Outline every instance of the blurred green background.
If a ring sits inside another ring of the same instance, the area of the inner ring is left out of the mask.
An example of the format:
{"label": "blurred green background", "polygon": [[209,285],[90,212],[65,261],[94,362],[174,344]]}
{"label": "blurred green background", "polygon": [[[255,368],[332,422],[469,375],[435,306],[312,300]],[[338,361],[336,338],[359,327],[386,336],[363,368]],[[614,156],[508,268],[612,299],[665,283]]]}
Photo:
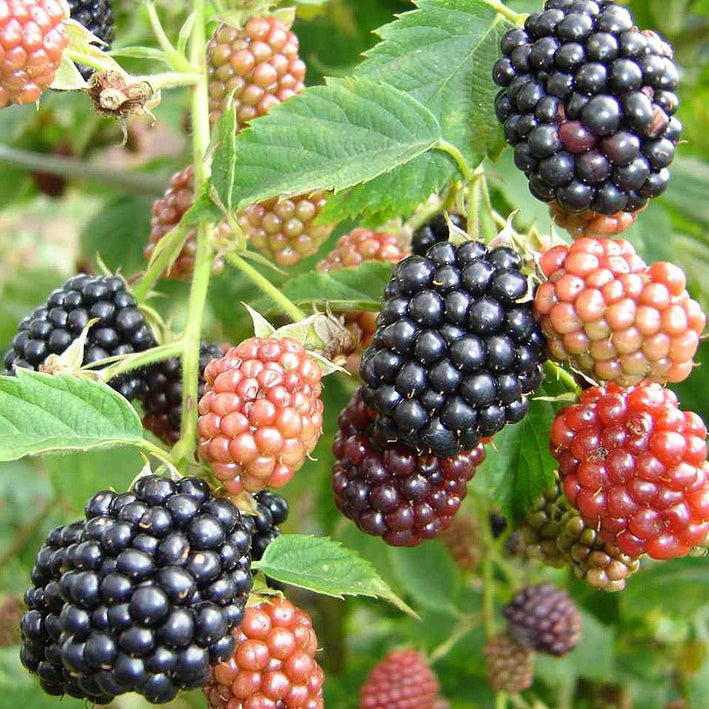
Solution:
{"label": "blurred green background", "polygon": [[[120,190],[93,179],[59,180],[0,162],[0,346],[5,349],[20,319],[77,269],[91,267],[98,252],[106,264],[129,276],[143,268],[142,251],[148,236],[151,203],[163,190],[171,174],[189,161],[184,125],[188,105],[187,92],[164,92],[156,127],[141,119],[131,123],[129,144],[123,149],[119,125],[93,115],[87,96],[52,94],[44,97],[40,106],[13,107],[0,111],[1,145],[37,153],[67,155],[104,171],[139,171],[151,177],[154,190]],[[480,604],[480,579],[474,574],[464,578],[441,543],[431,542],[416,550],[394,550],[359,532],[336,513],[329,490],[330,449],[337,416],[355,384],[332,376],[325,385],[326,429],[314,458],[285,489],[292,511],[285,530],[330,535],[359,550],[422,616],[417,623],[380,602],[351,600],[341,602],[294,593],[294,598],[312,612],[323,650],[320,657],[329,675],[326,685],[327,706],[345,709],[356,706],[357,690],[369,670],[390,648],[407,643],[438,657],[434,665],[452,708],[492,707],[493,698],[484,678],[482,628],[464,625]],[[644,569],[621,595],[603,595],[571,581],[565,573],[518,567],[520,578],[531,580],[546,577],[568,587],[583,609],[585,634],[580,648],[562,660],[540,659],[532,695],[552,707],[661,707],[682,695],[687,706],[704,707],[709,700],[709,578],[706,560],[681,560]],[[647,260],[671,260],[686,270],[692,295],[709,311],[709,67],[709,0],[639,0],[629,3],[641,28],[655,28],[674,44],[682,78],[680,117],[685,126],[685,140],[672,167],[673,180],[666,194],[643,212],[629,235]],[[58,707],[58,699],[46,697],[19,665],[15,627],[34,556],[49,528],[80,516],[85,499],[103,487],[125,488],[142,465],[135,451],[118,451],[27,460],[1,466],[0,482],[0,707]],[[324,75],[344,75],[375,40],[372,30],[413,5],[398,0],[333,0],[322,6],[303,6],[296,27],[311,83],[319,83]],[[230,271],[212,282],[205,334],[212,340],[236,342],[250,334],[250,321],[239,303],[250,299],[250,285]],[[507,149],[498,163],[488,167],[496,206],[504,214],[518,208],[518,222],[549,230],[547,207],[532,198]],[[153,45],[144,8],[132,0],[117,0],[118,46]],[[703,365],[678,390],[684,408],[695,410],[709,421],[709,374]],[[181,327],[187,286],[166,283],[154,304],[178,332]],[[158,9],[173,37],[184,19],[186,3],[157,0]],[[171,704],[175,707],[204,706],[200,693],[192,693]],[[113,706],[129,709],[147,706],[137,697],[122,697]],[[519,12],[539,9],[540,1],[509,2]],[[60,706],[70,709],[82,703],[66,697]],[[706,363],[709,346],[705,340],[698,360]],[[127,68],[144,72],[148,67],[132,60]],[[329,242],[353,226],[343,223]],[[312,268],[315,257],[298,266],[299,271]]]}

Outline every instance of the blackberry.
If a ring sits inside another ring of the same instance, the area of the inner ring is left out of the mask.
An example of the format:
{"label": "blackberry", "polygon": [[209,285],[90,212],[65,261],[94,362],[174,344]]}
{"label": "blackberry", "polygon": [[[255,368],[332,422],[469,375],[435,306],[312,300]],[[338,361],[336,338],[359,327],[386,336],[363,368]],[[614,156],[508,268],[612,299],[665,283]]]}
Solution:
{"label": "blackberry", "polygon": [[99,492],[86,504],[84,520],[53,531],[38,554],[32,573],[33,587],[25,593],[26,611],[21,623],[23,642],[21,661],[32,673],[36,672],[45,691],[54,695],[66,694],[104,704],[122,693],[136,691],[155,704],[172,701],[179,690],[200,687],[208,678],[211,666],[230,658],[236,645],[231,631],[241,623],[251,585],[249,548],[251,540],[237,509],[227,500],[213,498],[206,482],[197,478],[183,478],[177,482],[157,476],[144,476],[129,493]]}
{"label": "blackberry", "polygon": [[502,88],[496,99],[496,113],[504,128],[506,140],[515,149],[515,163],[528,176],[531,193],[545,202],[556,202],[560,210],[571,213],[591,211],[601,215],[616,215],[620,212],[636,212],[665,190],[669,181],[669,167],[681,134],[681,124],[674,115],[678,107],[676,91],[679,81],[670,46],[654,33],[638,31],[628,10],[608,0],[585,1],[548,0],[543,11],[529,14],[524,27],[511,30],[501,40],[502,57],[493,67],[493,80]]}
{"label": "blackberry", "polygon": [[[61,355],[78,337],[91,319],[99,320],[89,329],[83,363],[88,364],[112,356],[123,355],[146,350],[156,345],[155,337],[122,278],[115,276],[91,276],[82,274],[72,277],[60,288],[51,293],[45,304],[21,321],[10,348],[4,356],[4,364],[11,375],[14,366],[37,370],[51,354]],[[111,380],[110,385],[128,399],[140,396],[145,390],[141,371],[134,371]]]}
{"label": "blackberry", "polygon": [[[154,364],[148,368],[144,376],[145,390],[142,400],[144,412],[143,426],[169,445],[175,444],[180,438],[182,395],[182,372],[181,361],[178,357]],[[203,395],[205,387],[204,371],[209,361],[223,356],[224,352],[220,345],[202,342],[200,346],[199,367],[199,399]]]}
{"label": "blackberry", "polygon": [[489,251],[481,242],[469,241],[459,246],[446,242],[434,244],[424,257],[413,255],[397,264],[385,293],[372,344],[363,354],[360,372],[365,385],[361,395],[366,404],[377,411],[376,431],[386,440],[399,441],[441,458],[474,449],[482,438],[494,435],[508,423],[516,423],[524,417],[529,406],[525,395],[535,390],[541,382],[545,343],[527,298],[528,282],[520,270],[522,259],[511,249],[501,246]]}
{"label": "blackberry", "polygon": [[[68,0],[72,19],[82,25],[106,44],[100,47],[105,51],[109,51],[115,35],[115,22],[113,14],[111,0]],[[93,74],[94,68],[82,65],[78,66],[82,76],[86,79]]]}
{"label": "blackberry", "polygon": [[535,653],[507,635],[499,635],[489,639],[485,647],[485,659],[488,683],[494,691],[516,694],[530,687],[533,682]]}
{"label": "blackberry", "polygon": [[570,508],[557,482],[553,487],[543,493],[516,532],[520,536],[524,546],[523,552],[526,557],[542,561],[545,565],[558,568],[565,566],[568,560],[566,556],[558,547],[557,540],[562,529],[562,518]]}
{"label": "blackberry", "polygon": [[482,560],[484,549],[479,520],[473,516],[460,516],[453,518],[450,527],[440,535],[440,541],[447,550],[455,563],[463,572],[469,572],[478,567]]}
{"label": "blackberry", "polygon": [[484,446],[480,444],[470,451],[443,458],[419,454],[412,448],[402,443],[391,443],[375,431],[376,413],[365,405],[359,388],[340,416],[338,433],[332,446],[335,459],[332,482],[336,506],[364,532],[381,537],[389,544],[395,546],[415,546],[424,540],[432,538],[448,527],[467,493],[467,484],[485,457]]}
{"label": "blackberry", "polygon": [[244,515],[244,522],[252,538],[251,555],[254,561],[260,560],[265,552],[268,545],[282,533],[278,525],[286,521],[288,514],[288,503],[281,495],[268,491],[262,491],[253,494],[257,505],[257,515]]}
{"label": "blackberry", "polygon": [[562,591],[549,583],[521,589],[503,610],[503,615],[507,620],[509,634],[523,645],[533,650],[557,656],[563,655],[575,648],[581,637],[581,617],[572,600]]}
{"label": "blackberry", "polygon": [[[429,248],[435,243],[449,240],[449,226],[446,214],[440,213],[433,217],[430,221],[417,229],[412,236],[411,245],[411,252],[416,255],[425,256]],[[460,229],[466,231],[466,220],[462,215],[455,213],[448,213],[447,216],[451,223]]]}

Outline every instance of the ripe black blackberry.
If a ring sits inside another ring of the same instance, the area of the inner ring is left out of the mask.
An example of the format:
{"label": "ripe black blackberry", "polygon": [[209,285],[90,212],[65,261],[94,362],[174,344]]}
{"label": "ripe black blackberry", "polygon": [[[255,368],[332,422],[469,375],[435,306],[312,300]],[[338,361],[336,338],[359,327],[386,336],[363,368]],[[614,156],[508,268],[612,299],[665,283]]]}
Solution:
{"label": "ripe black blackberry", "polygon": [[365,384],[361,395],[367,405],[379,412],[375,428],[384,439],[405,442],[418,450],[442,457],[473,450],[482,438],[494,435],[507,423],[519,422],[529,409],[526,396],[541,384],[545,342],[532,314],[527,280],[520,270],[522,259],[511,249],[501,246],[490,251],[480,242],[468,241],[458,247],[446,241],[432,245],[426,257],[412,256],[399,262],[385,291],[373,343],[363,354],[360,372]]}
{"label": "ripe black blackberry", "polygon": [[522,588],[503,609],[503,615],[507,620],[509,634],[523,645],[533,650],[557,656],[563,655],[575,648],[581,637],[582,628],[580,615],[573,601],[562,591],[551,584],[542,584],[534,586]]}
{"label": "ripe black blackberry", "polygon": [[242,620],[251,582],[249,549],[250,537],[236,507],[228,500],[213,498],[205,481],[186,477],[177,482],[157,476],[140,477],[131,492],[120,494],[109,491],[98,492],[85,506],[85,520],[53,531],[37,556],[32,575],[33,586],[24,596],[28,608],[21,623],[23,641],[21,660],[30,671],[38,673],[42,687],[52,695],[66,694],[104,704],[122,693],[136,691],[154,703],[170,702],[179,690],[199,687],[208,679],[210,667],[230,657],[236,644],[231,632]]}
{"label": "ripe black blackberry", "polygon": [[[430,221],[417,229],[412,236],[411,245],[411,252],[416,255],[425,256],[429,248],[435,243],[443,241],[448,241],[450,233],[448,221],[445,213],[439,213],[433,217]],[[456,213],[448,213],[448,218],[454,226],[465,231],[466,227],[466,221],[464,217]]]}
{"label": "ripe black blackberry", "polygon": [[[180,358],[173,358],[155,364],[146,369],[144,379],[145,389],[142,398],[144,413],[142,425],[170,446],[179,440],[181,424],[182,386],[182,370]],[[210,361],[223,356],[224,352],[220,345],[203,342],[200,345],[198,399],[202,397],[205,387],[204,370]]]}
{"label": "ripe black blackberry", "polygon": [[639,32],[629,11],[609,0],[547,0],[543,11],[530,14],[523,28],[512,29],[500,40],[503,57],[494,65],[493,80],[502,88],[496,99],[496,114],[504,126],[507,142],[515,148],[515,163],[528,177],[532,194],[546,202],[556,201],[563,211],[575,213],[588,210],[605,215],[638,211],[667,187],[671,162],[681,134],[681,124],[674,115],[678,107],[678,72],[672,60],[672,48],[653,32]]}
{"label": "ripe black blackberry", "polygon": [[[155,337],[123,280],[117,276],[91,276],[82,274],[72,277],[60,288],[52,292],[45,304],[21,321],[10,348],[5,354],[4,364],[11,375],[14,366],[37,370],[49,355],[62,353],[79,337],[90,320],[97,320],[88,333],[83,364],[89,364],[108,357],[143,351],[156,345]],[[111,380],[110,385],[129,400],[144,393],[143,373],[136,370]]]}
{"label": "ripe black blackberry", "polygon": [[[115,35],[115,23],[112,9],[111,0],[68,0],[72,19],[85,27],[106,44],[100,47],[105,51],[109,51]],[[80,65],[79,70],[86,80],[95,71],[91,67]]]}
{"label": "ripe black blackberry", "polygon": [[254,494],[257,505],[257,515],[244,515],[243,519],[247,529],[251,535],[252,540],[251,547],[251,556],[254,561],[260,560],[263,556],[268,545],[282,534],[278,526],[287,520],[288,514],[288,503],[283,497],[275,493],[265,490]]}
{"label": "ripe black blackberry", "polygon": [[368,408],[363,401],[360,388],[339,416],[339,430],[333,444],[333,452],[336,460],[333,470],[332,487],[336,505],[343,514],[354,521],[362,531],[375,536],[380,536],[389,544],[395,546],[415,546],[424,540],[433,538],[449,526],[467,492],[467,485],[486,456],[481,442],[470,451],[446,457],[419,454],[411,447],[402,443],[392,443],[375,431],[376,412]]}

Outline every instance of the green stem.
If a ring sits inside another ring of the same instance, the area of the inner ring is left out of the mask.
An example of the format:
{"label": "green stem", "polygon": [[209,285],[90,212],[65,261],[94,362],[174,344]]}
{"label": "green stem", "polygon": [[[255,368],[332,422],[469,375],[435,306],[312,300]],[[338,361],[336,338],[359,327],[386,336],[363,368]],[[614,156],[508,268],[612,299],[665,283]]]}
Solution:
{"label": "green stem", "polygon": [[228,252],[225,257],[228,262],[239,270],[247,277],[287,315],[295,322],[303,320],[307,317],[305,313],[293,303],[277,288],[254,267],[234,252]]}
{"label": "green stem", "polygon": [[182,343],[178,342],[168,344],[152,348],[143,352],[117,357],[112,357],[86,365],[84,369],[106,369],[103,373],[107,381],[126,372],[141,368],[150,364],[172,358],[180,354],[182,350]]}
{"label": "green stem", "polygon": [[467,213],[467,230],[469,235],[474,239],[480,239],[480,223],[481,191],[481,176],[476,174],[474,179],[469,183]]}
{"label": "green stem", "polygon": [[[197,413],[199,374],[199,353],[202,324],[212,267],[213,253],[211,243],[211,224],[198,224],[195,237],[196,243],[195,263],[189,298],[186,325],[183,337],[182,366],[183,390],[181,420],[181,436],[172,453],[180,464],[187,466],[193,461],[197,435]],[[206,59],[206,29],[205,0],[193,0],[194,22],[191,37],[191,63],[200,69],[200,79],[193,89],[192,108],[194,184],[200,186],[210,175],[210,166],[207,159],[210,140]]]}
{"label": "green stem", "polygon": [[453,144],[441,138],[434,147],[451,156],[456,163],[465,181],[469,183],[475,179],[475,172],[470,166],[462,152]]}
{"label": "green stem", "polygon": [[137,76],[133,77],[135,82],[146,82],[155,90],[193,86],[197,84],[201,78],[199,74],[192,72],[165,72],[165,73]]}
{"label": "green stem", "polygon": [[50,155],[12,148],[5,145],[0,145],[0,163],[6,163],[25,168],[29,171],[39,171],[74,179],[85,180],[92,183],[116,188],[124,192],[141,196],[162,194],[165,184],[165,178],[149,174],[112,169],[107,166],[94,165],[74,158]]}
{"label": "green stem", "polygon": [[506,693],[502,692],[498,692],[495,696],[495,709],[505,709],[507,705],[506,697]]}
{"label": "green stem", "polygon": [[147,439],[141,439],[138,446],[142,450],[156,458],[167,465],[169,468],[174,469],[175,465],[173,458],[169,452],[161,448]]}
{"label": "green stem", "polygon": [[497,0],[485,0],[486,4],[508,19],[513,23],[521,26],[526,15],[523,13],[517,13],[513,10]]}
{"label": "green stem", "polygon": [[457,184],[451,185],[443,196],[440,202],[437,201],[432,204],[424,206],[411,217],[406,224],[413,232],[430,221],[433,217],[442,212],[449,210],[454,203],[457,190]]}
{"label": "green stem", "polygon": [[153,2],[147,2],[146,5],[151,26],[154,34],[163,52],[168,63],[173,70],[181,72],[193,72],[194,68],[187,58],[174,47],[165,33]]}
{"label": "green stem", "polygon": [[544,366],[547,371],[547,375],[563,382],[571,391],[580,392],[580,387],[572,375],[565,369],[559,365],[547,360]]}

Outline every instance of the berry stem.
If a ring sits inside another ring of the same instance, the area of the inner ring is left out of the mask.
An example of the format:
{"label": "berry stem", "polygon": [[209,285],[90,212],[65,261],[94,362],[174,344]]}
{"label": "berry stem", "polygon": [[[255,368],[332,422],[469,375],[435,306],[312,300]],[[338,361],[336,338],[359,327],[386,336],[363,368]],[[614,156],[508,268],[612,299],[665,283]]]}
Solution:
{"label": "berry stem", "polygon": [[526,15],[523,13],[517,13],[513,10],[497,0],[485,0],[485,3],[516,25],[521,26]]}
{"label": "berry stem", "polygon": [[507,706],[506,693],[502,692],[498,692],[495,696],[495,709],[503,709]]}
{"label": "berry stem", "polygon": [[98,369],[103,369],[102,374],[103,379],[107,381],[126,372],[140,368],[150,364],[172,358],[180,354],[183,346],[180,341],[152,348],[143,352],[108,358],[84,366],[83,369],[93,370]]}
{"label": "berry stem", "polygon": [[570,392],[580,393],[580,387],[572,375],[565,369],[559,365],[548,360],[544,365],[547,372],[547,376],[563,383]]}
{"label": "berry stem", "polygon": [[154,91],[164,89],[191,86],[197,84],[200,80],[200,75],[193,72],[165,72],[163,73],[137,76],[133,77],[135,81],[148,83]]}
{"label": "berry stem", "polygon": [[234,252],[229,252],[225,257],[228,262],[240,271],[248,278],[266,295],[280,308],[282,312],[296,322],[306,319],[306,314],[289,299],[255,268],[244,259]]}
{"label": "berry stem", "polygon": [[[181,426],[181,436],[173,451],[174,458],[182,465],[188,465],[194,458],[197,435],[197,414],[199,375],[199,351],[203,317],[211,274],[213,254],[210,237],[213,225],[203,222],[196,227],[196,248],[194,272],[190,290],[185,330],[183,335],[182,370],[183,388]],[[200,78],[193,89],[192,106],[194,185],[200,185],[211,175],[208,154],[210,135],[208,108],[208,92],[206,60],[206,23],[205,0],[193,0],[193,14],[194,20],[191,37],[191,63],[200,69]]]}
{"label": "berry stem", "polygon": [[464,179],[468,184],[475,180],[476,175],[474,171],[470,166],[462,152],[453,144],[443,139],[441,139],[433,146],[452,157],[456,164]]}
{"label": "berry stem", "polygon": [[156,10],[155,5],[151,2],[145,2],[152,30],[161,48],[165,55],[165,58],[172,69],[179,72],[193,72],[194,68],[186,57],[172,45],[163,28]]}
{"label": "berry stem", "polygon": [[480,175],[476,174],[470,183],[468,189],[467,212],[467,233],[474,239],[478,239],[480,235],[480,220],[481,190],[481,184]]}

